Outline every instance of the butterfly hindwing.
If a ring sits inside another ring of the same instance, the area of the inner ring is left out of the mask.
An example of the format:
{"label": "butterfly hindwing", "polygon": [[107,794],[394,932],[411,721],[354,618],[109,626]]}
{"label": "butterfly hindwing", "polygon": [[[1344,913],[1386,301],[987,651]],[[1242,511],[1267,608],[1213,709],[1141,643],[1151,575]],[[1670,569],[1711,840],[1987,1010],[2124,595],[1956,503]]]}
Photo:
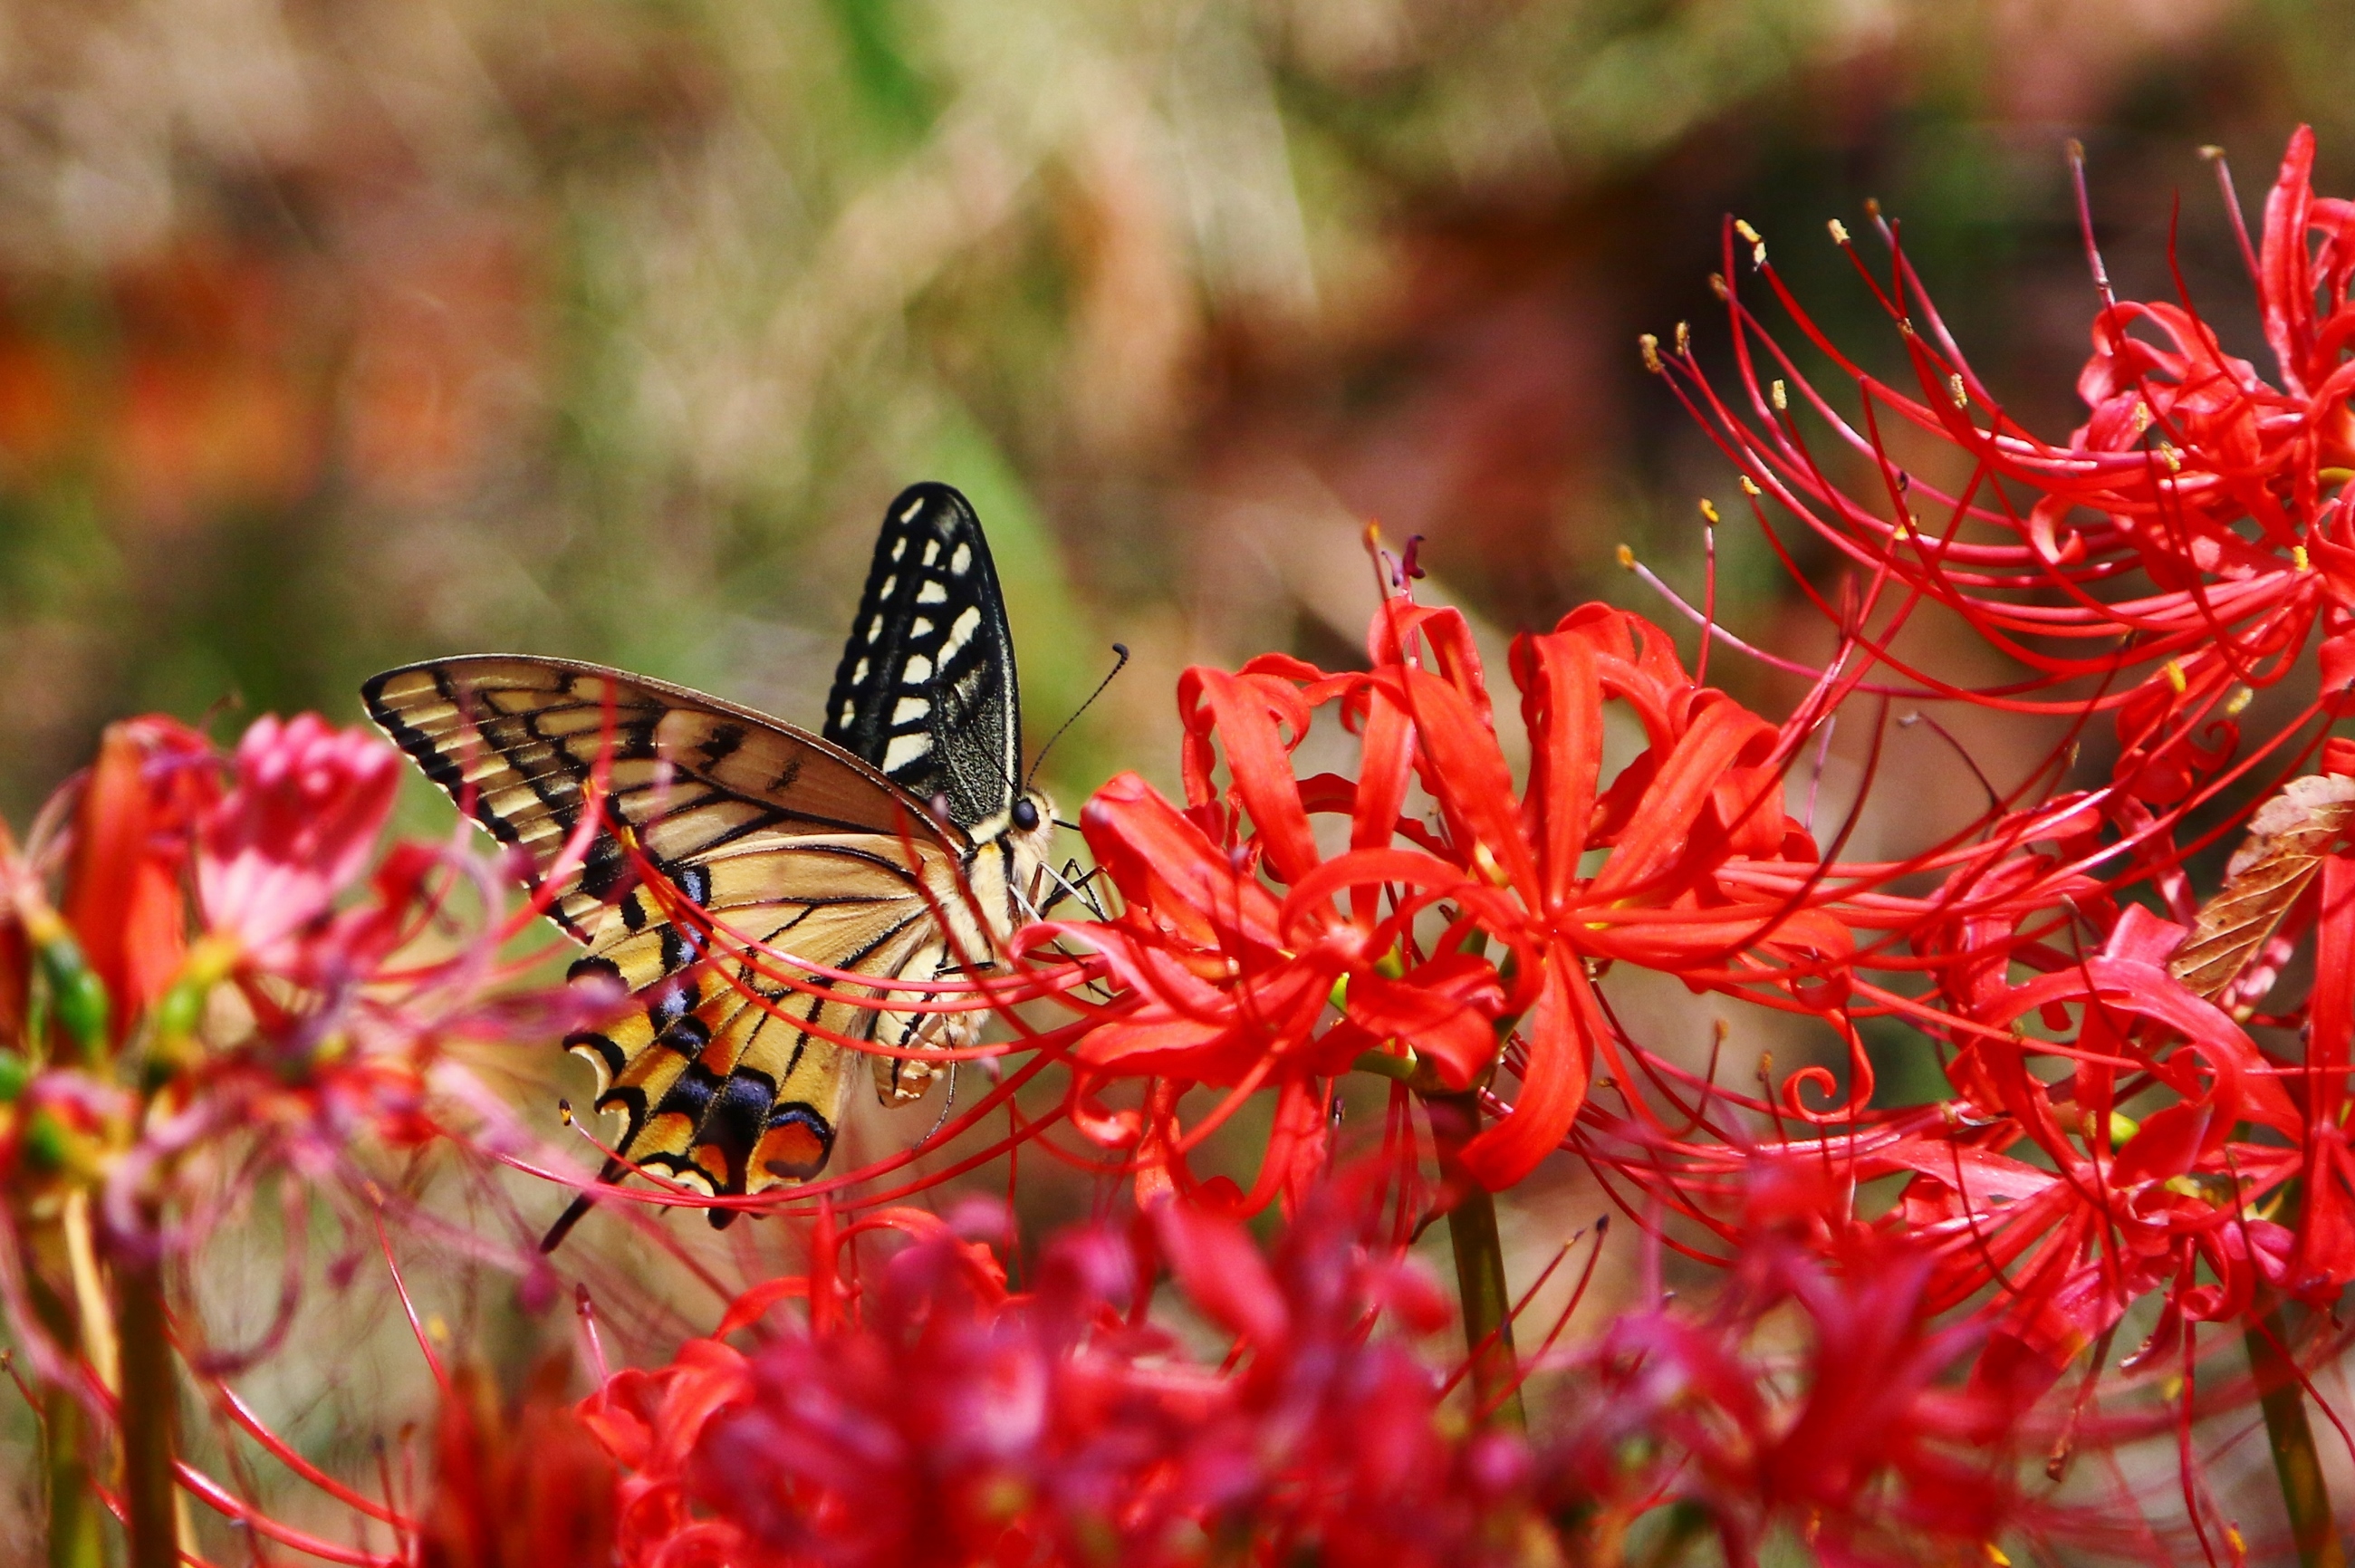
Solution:
{"label": "butterfly hindwing", "polygon": [[886,978],[900,976],[938,937],[925,881],[937,900],[946,862],[873,835],[759,839],[726,848],[699,862],[686,891],[729,937],[727,952],[707,953],[691,920],[664,921],[661,909],[681,894],[648,887],[636,888],[612,910],[573,976],[616,981],[630,992],[630,1006],[598,1029],[579,1031],[564,1042],[599,1071],[598,1108],[624,1115],[621,1152],[634,1162],[709,1193],[749,1193],[815,1176],[831,1152],[847,1063],[839,1040],[868,1040],[890,1016],[875,1005],[885,990],[796,970],[793,958]]}
{"label": "butterfly hindwing", "polygon": [[1013,649],[996,575],[977,517],[963,495],[945,484],[923,483],[907,488],[888,507],[862,599],[826,707],[825,737],[874,765],[921,801],[945,796],[951,819],[967,829],[1006,809],[1016,796],[1020,761],[1018,696]]}

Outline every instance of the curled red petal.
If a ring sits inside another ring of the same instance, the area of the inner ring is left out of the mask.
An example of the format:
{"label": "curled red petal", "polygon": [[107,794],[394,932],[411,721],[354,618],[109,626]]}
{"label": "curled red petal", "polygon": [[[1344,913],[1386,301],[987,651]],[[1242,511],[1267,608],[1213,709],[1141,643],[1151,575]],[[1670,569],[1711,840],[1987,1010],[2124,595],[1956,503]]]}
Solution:
{"label": "curled red petal", "polygon": [[1478,1134],[1459,1151],[1462,1164],[1474,1179],[1493,1191],[1510,1187],[1530,1173],[1566,1136],[1584,1103],[1592,1071],[1592,1056],[1602,1028],[1591,989],[1576,956],[1556,951],[1547,967],[1544,987],[1519,1031],[1527,1050],[1527,1065],[1512,1115]]}

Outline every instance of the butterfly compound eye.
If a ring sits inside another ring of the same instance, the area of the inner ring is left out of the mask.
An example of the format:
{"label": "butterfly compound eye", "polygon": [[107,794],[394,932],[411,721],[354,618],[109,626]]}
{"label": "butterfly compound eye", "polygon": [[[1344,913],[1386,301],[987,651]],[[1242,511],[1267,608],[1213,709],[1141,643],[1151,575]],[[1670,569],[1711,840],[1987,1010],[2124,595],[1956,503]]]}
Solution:
{"label": "butterfly compound eye", "polygon": [[1039,808],[1033,800],[1026,796],[1016,801],[1011,809],[1010,815],[1012,823],[1017,829],[1025,833],[1034,831],[1039,827],[1040,819]]}

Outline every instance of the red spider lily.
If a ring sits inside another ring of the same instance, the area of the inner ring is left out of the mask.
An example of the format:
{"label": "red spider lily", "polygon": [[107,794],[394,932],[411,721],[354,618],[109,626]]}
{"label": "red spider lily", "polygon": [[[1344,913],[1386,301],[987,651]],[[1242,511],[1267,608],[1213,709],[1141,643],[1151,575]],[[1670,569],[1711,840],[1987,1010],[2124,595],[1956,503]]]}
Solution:
{"label": "red spider lily", "polygon": [[2339,852],[2324,859],[2318,880],[2315,982],[2307,1008],[2307,1055],[2300,1070],[2284,1081],[2297,1106],[2299,1199],[2288,1285],[2317,1303],[2331,1303],[2355,1277],[2355,1152],[2350,1149],[2347,1111],[2355,1061],[2355,855]]}
{"label": "red spider lily", "polygon": [[[0,837],[6,952],[38,968],[59,1035],[98,1068],[110,1043],[130,1046],[143,1071],[140,1095],[94,1121],[60,1109],[121,1096],[109,1082],[78,1075],[56,1055],[26,1092],[23,1058],[7,1075],[11,1168],[95,1191],[107,1223],[100,1241],[142,1249],[189,1246],[269,1168],[298,1168],[314,1179],[340,1170],[357,1191],[371,1147],[423,1142],[506,1118],[496,1100],[440,1060],[442,1042],[473,1037],[539,1039],[573,1024],[589,1000],[562,988],[501,993],[489,940],[457,941],[453,957],[396,971],[391,957],[450,910],[452,886],[472,874],[490,912],[498,908],[490,872],[439,849],[399,845],[384,855],[362,897],[337,907],[378,849],[398,760],[384,743],[309,716],[257,721],[229,759],[186,726],[151,717],[111,728],[96,765],[50,803],[23,854]],[[10,1040],[21,1045],[29,977],[9,964]],[[62,916],[49,909],[44,871],[63,864]],[[207,999],[224,978],[234,979],[239,1006],[209,1008]],[[291,1300],[263,1344],[283,1330]],[[237,1161],[206,1160],[235,1146]]]}
{"label": "red spider lily", "polygon": [[311,713],[284,723],[267,714],[249,728],[235,752],[232,786],[207,815],[197,837],[197,880],[200,912],[208,933],[232,944],[238,959],[284,974],[305,969],[300,937],[322,924],[338,898],[364,871],[393,803],[400,777],[400,756],[390,745],[360,729],[336,731]]}
{"label": "red spider lily", "polygon": [[[1363,675],[1327,675],[1290,660],[1259,659],[1236,675],[1190,670],[1182,688],[1188,808],[1180,813],[1131,774],[1112,781],[1091,802],[1082,823],[1125,908],[1110,924],[1040,928],[1089,944],[1122,993],[1075,1048],[1094,1071],[1251,1087],[1273,1079],[1292,1103],[1365,1053],[1410,1050],[1447,1089],[1475,1083],[1497,1059],[1498,1026],[1518,1020],[1505,1056],[1523,1083],[1510,1115],[1464,1147],[1464,1168],[1492,1189],[1518,1181],[1569,1132],[1611,1033],[1591,983],[1594,967],[1623,961],[1823,1018],[1851,1038],[1843,1012],[1849,930],[1806,894],[1823,872],[1812,839],[1781,807],[1781,774],[1805,726],[1773,726],[1686,675],[1666,636],[1638,616],[1591,605],[1514,645],[1513,668],[1534,755],[1526,789],[1515,793],[1472,644],[1460,616],[1397,599],[1380,609],[1369,637],[1375,667]],[[1359,777],[1295,779],[1289,756],[1326,702],[1362,734]],[[1609,781],[1602,776],[1604,702],[1623,701],[1643,725],[1647,749]],[[1309,829],[1312,813],[1347,815],[1350,848],[1327,859]],[[1435,828],[1401,815],[1413,779],[1437,804]],[[1231,784],[1221,793],[1211,777],[1222,741]]]}
{"label": "red spider lily", "polygon": [[[1987,1387],[2036,1390],[2153,1294],[2166,1302],[2146,1357],[2172,1346],[2187,1323],[2248,1317],[2285,1289],[2331,1296],[2355,1263],[2335,1120],[2345,1096],[2344,1006],[2336,975],[2272,1022],[2309,1024],[2303,1065],[2268,1057],[2235,1022],[2262,1001],[2299,933],[2348,882],[2343,869],[2293,909],[2213,1006],[2187,991],[2166,967],[2198,904],[2176,837],[2187,815],[2294,744],[2302,716],[2243,761],[2232,689],[2281,679],[2322,630],[2324,706],[2335,709],[2350,673],[2347,502],[2355,370],[2349,363],[2355,208],[2311,195],[2312,136],[2298,133],[2267,206],[2264,246],[2248,248],[2276,367],[2274,382],[2224,352],[2190,306],[2104,300],[2081,389],[2092,416],[2062,443],[2021,432],[1962,357],[1897,246],[1879,295],[1900,327],[1919,395],[1868,375],[1828,341],[1784,287],[1746,225],[1734,233],[1805,336],[1856,384],[1862,415],[1844,419],[1725,283],[1742,396],[1720,400],[1680,336],[1675,355],[1646,352],[1741,467],[1747,492],[1796,516],[1867,577],[1868,588],[1833,606],[1851,686],[2084,719],[2114,709],[2122,745],[2106,784],[2039,805],[2023,787],[1959,839],[1903,867],[1735,868],[1757,885],[1833,890],[1832,912],[1863,944],[1833,965],[1868,1008],[1910,1019],[1952,1048],[1941,1060],[1955,1097],[1929,1111],[1874,1112],[1853,1093],[1835,1129],[1778,1145],[1857,1182],[1899,1178],[1904,1196],[1880,1223],[1934,1243],[1934,1298],[1950,1304],[1993,1286],[2002,1317],[1978,1371]],[[1759,1139],[1742,1115],[1798,1111],[1724,1093],[1623,1041],[1644,1074],[1617,1073],[1625,1116],[1590,1107],[1577,1136],[1591,1157],[1730,1239],[1729,1206]],[[2030,670],[2021,681],[1970,689],[1893,655],[1895,633],[1922,602],[1945,603]],[[1882,435],[1892,418],[1946,444],[1960,460],[1939,484],[1899,469]],[[1852,496],[1791,412],[1795,394],[1879,480],[1870,496]],[[1856,1226],[1846,1185],[1817,1230],[1828,1247]],[[1879,886],[1902,869],[1936,877],[1937,891],[1902,898]],[[2125,905],[2139,883],[2180,923]],[[2355,941],[2323,917],[2326,956]],[[2156,591],[2131,597],[2123,580],[2137,571]],[[1646,1114],[1647,1083],[1668,1104]]]}
{"label": "red spider lily", "polygon": [[[2115,709],[2125,753],[2115,773],[2125,794],[2171,805],[2214,779],[2237,750],[2235,687],[2264,687],[2291,670],[2319,624],[2325,705],[2336,710],[2355,668],[2355,518],[2341,485],[2355,461],[2354,367],[2349,360],[2355,237],[2348,203],[2312,195],[2313,135],[2303,128],[2294,138],[2266,207],[2262,251],[2244,245],[2276,366],[2274,383],[2224,350],[2190,304],[2117,302],[2094,260],[2103,299],[2079,389],[2092,414],[2064,443],[2037,439],[2014,422],[1963,357],[1883,222],[1893,261],[1885,284],[1858,267],[1897,325],[1919,387],[1913,393],[1870,375],[1838,351],[1786,290],[1746,224],[1729,228],[1723,291],[1733,328],[1742,396],[1732,403],[1716,395],[1681,336],[1675,355],[1645,352],[1741,468],[1746,490],[1785,509],[1871,581],[1885,624],[1869,632],[1852,613],[1816,601],[1912,695],[1963,698],[1995,708],[2077,714]],[[1949,606],[2030,672],[2024,679],[1981,689],[1948,682],[1891,652],[1898,627],[1924,601]],[[1735,230],[1752,244],[1752,261],[1810,344],[1830,357],[1861,398],[1860,418],[1844,417],[1767,333],[1733,285]],[[1796,395],[1876,477],[1869,496],[1845,492],[1791,411]],[[1952,449],[1956,477],[1943,483],[1899,468],[1882,432],[1892,420]],[[2083,700],[2062,690],[2073,681],[2100,684]],[[2137,570],[2152,591],[2126,591]]]}
{"label": "red spider lily", "polygon": [[[1540,1466],[1567,1494],[1634,1499],[1644,1509],[1674,1499],[1699,1509],[1715,1529],[1728,1563],[1754,1563],[1763,1539],[1777,1523],[1802,1534],[1817,1560],[1835,1564],[1985,1561],[1987,1547],[2030,1511],[2010,1480],[2018,1412],[1952,1381],[1984,1332],[1974,1318],[1937,1324],[1927,1250],[1866,1235],[1845,1240],[1828,1265],[1803,1239],[1828,1194],[1817,1175],[1762,1182],[1729,1290],[1705,1313],[1647,1306],[1622,1315],[1572,1365],[1579,1416]],[[1795,1351],[1768,1349],[1758,1330],[1770,1315],[1795,1310],[1804,1328]],[[1607,1509],[1594,1527],[1598,1534],[1625,1525]]]}
{"label": "red spider lily", "polygon": [[[123,1429],[123,1499],[92,1496],[130,1509],[136,1552],[144,1518],[168,1517],[173,1482],[250,1531],[336,1562],[392,1563],[281,1523],[172,1456],[169,1360],[158,1381],[166,1403],[132,1392],[133,1310],[160,1336],[168,1308],[159,1255],[186,1255],[243,1211],[273,1172],[285,1209],[285,1270],[276,1315],[250,1344],[223,1349],[191,1317],[173,1334],[187,1371],[233,1406],[220,1376],[270,1354],[290,1330],[309,1264],[306,1216],[319,1198],[348,1225],[369,1225],[371,1209],[408,1210],[370,1186],[385,1147],[444,1141],[488,1150],[517,1139],[506,1107],[442,1051],[454,1040],[549,1040],[577,1026],[591,1001],[570,987],[514,987],[495,956],[502,901],[494,869],[436,848],[379,845],[397,773],[389,747],[311,717],[257,722],[231,758],[170,720],[134,720],[110,730],[97,764],[45,808],[24,852],[0,834],[0,999],[11,1007],[0,1085],[0,1168],[9,1179],[0,1214],[0,1305],[37,1379],[48,1420]],[[445,1438],[477,1447],[479,1465],[452,1464],[423,1560],[452,1564],[556,1561],[527,1509],[485,1535],[488,1493],[464,1497],[464,1477],[495,1483],[504,1440],[454,1414]],[[394,957],[432,927],[448,956],[396,967]],[[57,1024],[52,1050],[32,1038],[25,1010],[38,1002]],[[562,1460],[559,1432],[534,1444],[534,1475]],[[272,1454],[317,1480],[298,1456],[241,1420]],[[460,923],[468,880],[479,893],[479,931]]]}
{"label": "red spider lily", "polygon": [[[2238,1318],[2264,1285],[2282,1283],[2288,1234],[2249,1208],[2296,1170],[2296,1149],[2249,1136],[2249,1125],[2295,1139],[2301,1120],[2253,1041],[2220,1010],[2184,989],[2165,966],[2185,933],[2137,908],[2128,911],[2102,953],[2012,988],[1984,1021],[2001,1026],[2056,1005],[2080,1011],[2074,1072],[2055,1083],[2030,1071],[2040,1041],[2020,1033],[1977,1035],[1961,1051],[1949,1076],[1977,1087],[1979,1130],[1967,1133],[1956,1117],[1860,1155],[1857,1175],[1909,1174],[1896,1218],[1905,1231],[1939,1245],[1939,1298],[1954,1302],[1997,1284],[2002,1323],[1981,1372],[1987,1380],[2038,1392],[2088,1345],[2105,1338],[2136,1300],[2160,1292],[2168,1303],[2147,1355],[2171,1346],[2181,1322]],[[2119,1112],[2121,1078],[2138,1092],[2158,1089],[2167,1101],[2137,1122]],[[2001,1154],[2014,1141],[2032,1144],[2040,1164]]]}

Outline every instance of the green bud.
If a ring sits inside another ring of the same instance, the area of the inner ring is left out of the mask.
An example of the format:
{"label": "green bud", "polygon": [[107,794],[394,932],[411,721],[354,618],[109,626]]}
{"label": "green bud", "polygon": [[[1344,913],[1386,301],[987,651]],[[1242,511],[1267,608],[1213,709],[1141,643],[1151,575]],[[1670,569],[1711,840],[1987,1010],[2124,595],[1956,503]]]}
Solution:
{"label": "green bud", "polygon": [[200,1020],[209,992],[208,985],[189,978],[182,978],[175,983],[159,1000],[154,1017],[155,1029],[165,1039],[178,1039],[192,1035]]}
{"label": "green bud", "polygon": [[70,1133],[47,1110],[36,1112],[26,1126],[23,1146],[27,1162],[33,1168],[52,1172],[66,1169],[70,1162]]}
{"label": "green bud", "polygon": [[89,965],[73,937],[61,933],[39,946],[39,963],[51,994],[51,1007],[57,1022],[79,1048],[86,1061],[95,1062],[103,1059],[109,1041],[109,998],[102,981]]}

